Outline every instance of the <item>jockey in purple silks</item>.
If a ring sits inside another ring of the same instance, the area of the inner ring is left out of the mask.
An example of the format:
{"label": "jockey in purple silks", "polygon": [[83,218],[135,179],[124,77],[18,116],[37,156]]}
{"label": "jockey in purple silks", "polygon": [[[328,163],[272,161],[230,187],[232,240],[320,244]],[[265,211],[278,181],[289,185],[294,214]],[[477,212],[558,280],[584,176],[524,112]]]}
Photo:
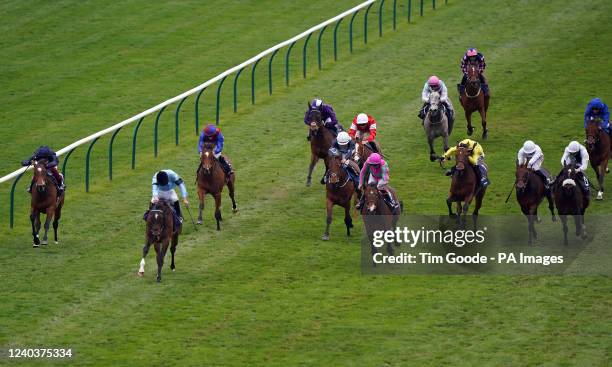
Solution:
{"label": "jockey in purple silks", "polygon": [[585,111],[584,116],[584,128],[586,129],[588,122],[595,119],[600,119],[600,128],[610,135],[612,134],[612,130],[609,125],[610,113],[607,105],[599,98],[593,98],[588,104]]}
{"label": "jockey in purple silks", "polygon": [[467,81],[468,67],[470,63],[476,63],[478,68],[482,89],[485,95],[489,95],[489,90],[487,81],[484,75],[484,72],[486,68],[486,64],[484,56],[475,48],[469,48],[464,55],[461,61],[461,69],[463,76],[460,84],[458,84],[458,91],[461,96],[464,89],[465,85]]}
{"label": "jockey in purple silks", "polygon": [[198,149],[200,156],[202,153],[204,144],[211,144],[215,146],[213,152],[214,156],[220,163],[222,168],[225,173],[228,179],[232,172],[231,166],[222,154],[222,152],[224,145],[224,137],[219,128],[212,124],[208,124],[201,132],[198,144]]}
{"label": "jockey in purple silks", "polygon": [[[54,178],[58,187],[58,197],[64,192],[65,188],[63,180],[63,175],[58,171],[57,166],[59,162],[57,155],[51,148],[45,145],[38,148],[31,157],[21,163],[23,166],[27,166],[31,165],[33,161],[40,160],[46,160],[47,162],[46,167]],[[34,182],[34,178],[32,181],[27,191],[31,193],[32,186]]]}
{"label": "jockey in purple silks", "polygon": [[[310,125],[309,116],[309,110],[317,110],[321,112],[321,118],[323,122],[325,127],[332,131],[335,137],[341,131],[343,131],[343,127],[338,121],[334,110],[331,105],[325,104],[322,99],[315,98],[311,101],[310,105],[310,109],[305,112],[304,121],[305,125]],[[307,140],[310,140],[310,131],[308,137],[307,135]]]}
{"label": "jockey in purple silks", "polygon": [[[359,180],[359,190],[363,191],[368,184],[375,184],[380,191],[384,194],[383,198],[393,211],[399,206],[393,197],[392,190],[388,188],[389,177],[389,168],[387,164],[378,153],[372,153],[364,164],[361,170]],[[359,202],[356,207],[357,210],[361,209],[365,200],[365,195],[361,195]]]}

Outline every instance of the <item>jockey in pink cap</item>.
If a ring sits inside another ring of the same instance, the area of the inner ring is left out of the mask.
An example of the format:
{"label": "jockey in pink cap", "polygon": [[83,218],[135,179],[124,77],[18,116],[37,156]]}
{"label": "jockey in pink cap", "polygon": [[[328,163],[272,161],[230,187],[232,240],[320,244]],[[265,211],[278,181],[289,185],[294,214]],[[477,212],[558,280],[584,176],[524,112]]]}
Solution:
{"label": "jockey in pink cap", "polygon": [[440,100],[445,107],[449,123],[449,126],[451,126],[454,119],[454,109],[451,101],[448,96],[448,91],[446,86],[444,82],[435,75],[431,75],[425,83],[422,92],[422,100],[424,104],[420,111],[418,117],[424,120],[429,108],[429,99],[432,92],[438,92],[440,95]]}
{"label": "jockey in pink cap", "polygon": [[485,95],[489,95],[489,90],[487,81],[484,75],[484,72],[486,68],[486,64],[485,59],[482,53],[478,52],[477,48],[469,48],[466,52],[462,58],[461,63],[461,68],[463,75],[461,82],[458,86],[458,91],[461,96],[464,88],[467,81],[468,67],[471,64],[476,64],[479,73],[480,81],[482,85],[482,89]]}
{"label": "jockey in pink cap", "polygon": [[[372,153],[365,162],[361,170],[359,180],[359,185],[358,189],[361,191],[368,185],[372,184],[376,185],[378,190],[385,194],[384,197],[388,205],[394,210],[398,207],[398,205],[393,195],[393,190],[388,186],[389,178],[389,168],[387,164],[380,154],[376,153]],[[363,206],[365,198],[363,194],[356,207],[358,210]]]}

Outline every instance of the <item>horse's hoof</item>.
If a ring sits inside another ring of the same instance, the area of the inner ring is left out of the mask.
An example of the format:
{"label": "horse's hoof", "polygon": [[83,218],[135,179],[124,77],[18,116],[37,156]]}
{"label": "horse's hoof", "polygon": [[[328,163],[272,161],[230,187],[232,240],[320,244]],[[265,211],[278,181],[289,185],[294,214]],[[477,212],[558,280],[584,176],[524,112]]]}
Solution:
{"label": "horse's hoof", "polygon": [[238,212],[238,208],[236,207],[237,208],[233,208],[233,213],[237,213]]}
{"label": "horse's hoof", "polygon": [[41,245],[46,245],[44,246],[48,245],[48,241],[47,240],[43,240],[42,242],[41,240]]}
{"label": "horse's hoof", "polygon": [[454,214],[449,214],[449,217],[452,218],[457,218],[457,214],[452,213]]}
{"label": "horse's hoof", "polygon": [[175,268],[170,269],[173,271],[171,272],[175,272]]}
{"label": "horse's hoof", "polygon": [[311,186],[311,182],[309,179],[306,183],[306,187],[310,187]]}
{"label": "horse's hoof", "polygon": [[484,139],[482,140],[487,139],[488,135],[488,130],[484,130],[482,134],[482,139]]}
{"label": "horse's hoof", "polygon": [[553,215],[552,218],[552,222],[556,222],[557,220],[556,216]]}
{"label": "horse's hoof", "polygon": [[144,276],[144,272],[140,272],[140,270],[137,274],[139,275],[137,276],[143,277]]}
{"label": "horse's hoof", "polygon": [[603,193],[602,191],[598,191],[596,199],[599,200],[603,200]]}
{"label": "horse's hoof", "polygon": [[157,278],[156,280],[159,284],[161,282],[161,278]]}
{"label": "horse's hoof", "polygon": [[470,136],[473,134],[474,128],[468,128],[467,131],[467,135]]}
{"label": "horse's hoof", "polygon": [[329,239],[329,235],[325,234],[322,236],[322,240],[324,241],[328,241]]}
{"label": "horse's hoof", "polygon": [[39,244],[33,243],[32,247],[35,248],[39,248],[40,247]]}
{"label": "horse's hoof", "polygon": [[537,223],[541,223],[541,219],[538,215],[536,218],[536,221]]}
{"label": "horse's hoof", "polygon": [[436,157],[437,158],[435,154],[431,154],[429,160],[430,158],[430,162],[432,162],[436,161]]}
{"label": "horse's hoof", "polygon": [[203,221],[202,220],[198,220],[197,223],[198,225],[202,225],[203,223]]}
{"label": "horse's hoof", "polygon": [[57,245],[59,244],[59,241],[54,241],[54,244]]}

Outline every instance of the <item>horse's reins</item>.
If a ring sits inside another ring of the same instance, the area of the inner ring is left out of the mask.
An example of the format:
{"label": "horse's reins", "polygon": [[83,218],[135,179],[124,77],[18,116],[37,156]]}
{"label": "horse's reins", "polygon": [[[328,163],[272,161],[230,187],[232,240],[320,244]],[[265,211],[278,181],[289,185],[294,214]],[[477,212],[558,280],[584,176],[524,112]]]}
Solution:
{"label": "horse's reins", "polygon": [[153,209],[148,212],[150,213],[161,213],[162,215],[162,219],[163,219],[160,233],[158,235],[152,232],[152,235],[158,238],[158,240],[161,240],[161,235],[163,232],[165,228],[165,216],[163,210],[157,209]]}

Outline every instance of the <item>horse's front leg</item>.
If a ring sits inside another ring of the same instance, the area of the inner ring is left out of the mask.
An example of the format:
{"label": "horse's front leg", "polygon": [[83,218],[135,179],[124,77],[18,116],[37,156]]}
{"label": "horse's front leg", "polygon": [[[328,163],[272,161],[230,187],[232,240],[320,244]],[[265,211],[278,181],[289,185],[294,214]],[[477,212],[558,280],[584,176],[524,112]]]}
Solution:
{"label": "horse's front leg", "polygon": [[47,211],[46,218],[44,226],[44,233],[43,238],[41,242],[42,245],[47,245],[48,243],[48,233],[52,219],[53,219],[53,214],[55,210],[55,208],[48,208]]}
{"label": "horse's front leg", "polygon": [[452,203],[450,195],[446,200],[447,205],[449,214],[449,217],[454,218],[455,216],[455,215],[452,210]]}
{"label": "horse's front leg", "polygon": [[348,202],[345,207],[344,205],[345,212],[345,216],[344,220],[347,230],[347,236],[350,236],[350,229],[353,228],[352,218],[350,214],[350,206],[351,208],[350,201],[350,197]]}
{"label": "horse's front leg", "polygon": [[215,205],[215,216],[218,232],[220,229],[220,223],[222,220],[221,209],[220,211],[221,203],[221,193],[217,193],[214,195]]}
{"label": "horse's front leg", "polygon": [[448,129],[447,131],[443,136],[443,144],[444,153],[449,150],[448,142],[449,138],[449,134]]}
{"label": "horse's front leg", "polygon": [[568,240],[567,235],[568,231],[567,220],[567,216],[562,214],[563,215],[559,215],[560,218],[562,223],[563,228],[564,240],[564,245],[568,246]]}
{"label": "horse's front leg", "polygon": [[307,179],[306,186],[309,187],[311,186],[312,174],[312,172],[318,160],[319,159],[317,155],[313,153],[311,153],[311,161],[309,167]]}
{"label": "horse's front leg", "polygon": [[482,139],[487,139],[488,133],[487,124],[487,120],[486,115],[487,113],[484,107],[484,101],[479,110],[479,111],[481,118],[481,122],[483,130],[482,135]]}
{"label": "horse's front leg", "polygon": [[333,210],[333,202],[328,198],[326,201],[326,214],[327,212],[326,219],[326,228],[324,233],[321,239],[325,241],[329,240],[329,229],[332,222]]}
{"label": "horse's front leg", "polygon": [[467,123],[467,135],[470,136],[473,134],[474,129],[472,125],[472,118],[471,120],[472,111],[470,111],[466,106],[465,112],[464,110]]}
{"label": "horse's front leg", "polygon": [[175,254],[176,248],[178,244],[178,239],[179,237],[178,233],[173,236],[171,245],[170,249],[172,258],[171,263],[171,270],[174,271],[175,271]]}
{"label": "horse's front leg", "polygon": [[198,217],[197,224],[201,225],[203,223],[202,214],[204,208],[204,204],[205,196],[206,192],[203,189],[199,188],[198,187],[199,207],[199,212]]}
{"label": "horse's front leg", "polygon": [[434,138],[433,138],[430,133],[428,136],[428,142],[430,150],[430,161],[433,162],[436,160],[437,156],[434,149]]}
{"label": "horse's front leg", "polygon": [[145,258],[147,255],[149,251],[150,245],[150,243],[147,239],[143,247],[142,254],[142,258],[140,264],[138,275],[142,276],[144,275],[145,267]]}
{"label": "horse's front leg", "polygon": [[238,211],[237,206],[234,195],[235,191],[235,176],[232,176],[228,182],[227,184],[230,198],[232,202],[232,209],[235,214]]}
{"label": "horse's front leg", "polygon": [[604,184],[605,170],[604,165],[603,163],[596,167],[592,166],[594,171],[595,171],[599,186],[599,189],[596,198],[598,200],[602,200],[603,198]]}
{"label": "horse's front leg", "polygon": [[33,247],[39,247],[40,243],[39,237],[38,236],[38,232],[37,225],[39,213],[37,210],[33,210],[30,215],[31,224],[32,228],[33,242]]}
{"label": "horse's front leg", "polygon": [[168,246],[169,241],[170,240],[166,239],[162,243],[156,244],[155,247],[157,254],[157,260],[158,268],[156,281],[159,282],[161,281],[161,276],[165,253]]}
{"label": "horse's front leg", "polygon": [[547,190],[545,194],[548,202],[548,206],[549,210],[551,213],[553,222],[556,222],[556,218],[554,210],[554,203],[551,190]]}

